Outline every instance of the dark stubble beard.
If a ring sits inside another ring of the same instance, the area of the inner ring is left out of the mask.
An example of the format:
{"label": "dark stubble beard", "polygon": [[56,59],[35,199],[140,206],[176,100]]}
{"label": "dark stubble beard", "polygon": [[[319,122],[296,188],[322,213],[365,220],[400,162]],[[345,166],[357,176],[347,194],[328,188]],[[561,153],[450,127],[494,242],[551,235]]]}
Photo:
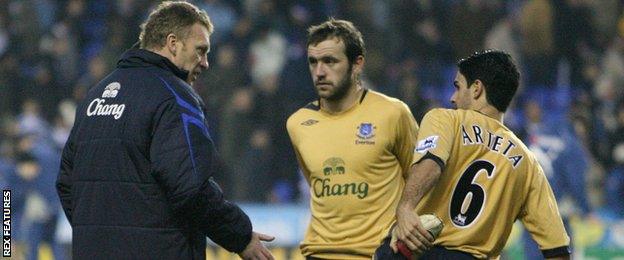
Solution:
{"label": "dark stubble beard", "polygon": [[337,101],[343,99],[347,94],[353,82],[352,77],[352,66],[350,66],[348,70],[347,74],[343,80],[337,85],[334,93],[326,98],[326,100],[331,101]]}

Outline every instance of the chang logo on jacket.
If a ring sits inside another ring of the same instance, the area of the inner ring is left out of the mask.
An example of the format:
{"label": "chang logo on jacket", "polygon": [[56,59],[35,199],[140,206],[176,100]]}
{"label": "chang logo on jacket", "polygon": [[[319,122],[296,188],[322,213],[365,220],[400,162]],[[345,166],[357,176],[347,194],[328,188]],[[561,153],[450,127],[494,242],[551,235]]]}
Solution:
{"label": "chang logo on jacket", "polygon": [[121,86],[120,83],[116,82],[113,82],[111,83],[105,87],[105,89],[102,95],[102,98],[114,98],[116,97]]}
{"label": "chang logo on jacket", "polygon": [[106,86],[101,98],[97,98],[91,101],[87,108],[86,112],[88,117],[95,116],[112,116],[116,120],[122,117],[125,108],[125,104],[105,104],[106,100],[103,98],[115,98],[118,94],[121,87],[120,83],[114,82]]}

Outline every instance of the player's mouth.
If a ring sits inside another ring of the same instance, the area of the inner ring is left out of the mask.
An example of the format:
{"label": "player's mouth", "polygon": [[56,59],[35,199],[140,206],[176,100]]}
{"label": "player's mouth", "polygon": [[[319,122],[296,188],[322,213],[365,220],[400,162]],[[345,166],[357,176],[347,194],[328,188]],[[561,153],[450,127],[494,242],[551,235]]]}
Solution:
{"label": "player's mouth", "polygon": [[320,82],[316,83],[316,86],[320,88],[327,88],[333,86],[333,84],[329,82]]}

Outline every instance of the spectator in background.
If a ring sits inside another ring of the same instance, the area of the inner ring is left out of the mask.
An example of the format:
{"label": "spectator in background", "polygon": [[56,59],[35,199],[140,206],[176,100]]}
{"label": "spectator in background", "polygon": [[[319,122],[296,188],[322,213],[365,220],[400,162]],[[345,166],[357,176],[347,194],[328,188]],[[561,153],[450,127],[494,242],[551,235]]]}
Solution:
{"label": "spectator in background", "polygon": [[20,92],[21,84],[23,81],[23,77],[19,68],[18,53],[7,53],[0,57],[0,93],[3,93],[0,96],[0,117],[11,115],[15,115],[19,110],[23,96]]}
{"label": "spectator in background", "polygon": [[60,152],[50,141],[49,135],[36,135],[27,133],[23,133],[17,143],[17,151],[19,154],[26,155],[26,161],[22,164],[18,163],[17,167],[21,177],[25,180],[31,182],[30,189],[26,189],[27,193],[23,223],[25,230],[27,230],[28,252],[28,259],[38,259],[39,246],[45,241],[53,250],[55,259],[65,259],[64,253],[63,249],[59,247],[54,239],[56,228],[57,218],[60,206],[59,201],[56,199],[54,186],[49,184],[54,183],[59,165],[60,159]]}
{"label": "spectator in background", "polygon": [[253,116],[256,128],[263,129],[268,137],[268,146],[258,151],[264,151],[262,154],[269,157],[264,158],[271,162],[270,178],[272,181],[268,183],[273,189],[273,183],[283,182],[287,182],[294,186],[296,179],[292,172],[296,171],[296,160],[289,145],[288,134],[284,123],[288,116],[285,110],[285,105],[286,101],[280,92],[276,76],[266,76],[262,82],[255,86],[254,107]]}
{"label": "spectator in background", "polygon": [[600,1],[584,1],[583,4],[587,5],[591,10],[591,16],[592,25],[591,27],[595,29],[593,42],[595,41],[599,49],[606,49],[610,43],[612,38],[617,35],[618,19],[622,12],[623,3],[619,0],[604,0]]}
{"label": "spectator in background", "polygon": [[[227,172],[222,178],[233,187],[237,188],[230,190],[226,190],[226,193],[233,195],[233,199],[237,201],[243,200],[248,194],[257,197],[262,197],[251,191],[256,185],[252,182],[245,182],[244,180],[250,178],[244,173],[237,171],[238,165],[246,165],[250,163],[242,160],[245,151],[249,149],[249,143],[250,137],[255,128],[255,122],[253,112],[254,105],[253,90],[249,88],[238,88],[233,90],[233,93],[224,105],[223,114],[221,118],[219,127],[220,137],[219,149],[226,168]],[[268,158],[261,158],[265,160]]]}
{"label": "spectator in background", "polygon": [[9,176],[13,175],[14,168],[14,164],[12,152],[13,146],[12,148],[12,143],[9,142],[5,136],[0,135],[2,141],[0,141],[0,172],[4,174],[0,174],[0,188],[4,188],[8,189],[9,188],[8,184],[8,180]]}
{"label": "spectator in background", "polygon": [[270,77],[277,77],[280,71],[282,70],[286,60],[287,42],[283,35],[279,31],[275,30],[267,23],[260,23],[256,29],[256,36],[250,46],[249,53],[252,83],[256,85],[264,84],[262,83]]}
{"label": "spectator in background", "polygon": [[572,87],[578,89],[585,91],[590,91],[591,84],[586,71],[588,60],[594,56],[597,43],[595,42],[596,34],[593,25],[591,12],[585,0],[553,0],[554,22],[553,26],[554,32],[554,42],[559,60],[565,61],[569,66],[569,80]]}
{"label": "spectator in background", "polygon": [[45,50],[51,61],[51,69],[59,88],[58,92],[61,98],[71,97],[73,91],[73,84],[78,77],[79,71],[79,54],[80,52],[77,48],[77,37],[71,29],[71,25],[68,20],[61,20],[53,26],[49,40],[51,42],[49,47]]}
{"label": "spectator in background", "polygon": [[0,57],[4,56],[4,54],[8,51],[10,42],[10,35],[8,29],[8,23],[4,14],[0,12]]}
{"label": "spectator in background", "polygon": [[16,119],[17,123],[17,128],[20,134],[33,134],[42,137],[48,136],[49,125],[45,119],[41,114],[40,104],[33,100],[28,98],[22,105],[22,111]]}
{"label": "spectator in background", "polygon": [[108,69],[106,66],[105,60],[100,56],[95,56],[89,60],[87,73],[78,79],[74,88],[73,97],[77,100],[83,100],[85,97],[90,87],[91,87],[104,78]]}
{"label": "spectator in background", "polygon": [[452,4],[449,25],[449,36],[450,44],[453,48],[453,58],[456,59],[460,57],[468,56],[476,50],[483,49],[485,37],[490,28],[495,24],[499,17],[497,11],[503,9],[498,2],[494,1],[478,0],[468,0],[464,1],[459,1]]}
{"label": "spectator in background", "polygon": [[624,201],[621,199],[624,198],[624,99],[622,99],[618,105],[616,113],[617,119],[617,127],[615,131],[611,132],[609,140],[611,156],[610,160],[611,162],[611,166],[608,170],[607,176],[605,181],[606,185],[606,208],[614,214],[616,218],[624,218]]}
{"label": "spectator in background", "polygon": [[280,73],[278,95],[284,97],[284,110],[287,116],[304,105],[316,96],[310,82],[306,76],[308,72],[306,50],[306,30],[310,23],[314,14],[307,5],[299,4],[293,4],[289,9],[289,29],[285,34],[288,44],[286,62]]}
{"label": "spectator in background", "polygon": [[[582,145],[572,125],[568,120],[562,119],[544,118],[541,105],[532,101],[525,103],[525,110],[527,121],[523,140],[529,148],[535,155],[551,185],[559,206],[560,213],[567,231],[572,232],[569,223],[571,215],[579,215],[583,217],[588,217],[592,211],[587,197],[586,184],[586,174],[589,169],[589,155]],[[528,259],[536,259],[542,255],[537,245],[526,231],[523,235],[525,254]]]}
{"label": "spectator in background", "polygon": [[[523,68],[521,47],[519,43],[520,42],[519,27],[518,21],[519,17],[518,13],[516,11],[512,11],[497,22],[486,35],[484,47],[487,49],[495,49],[507,52],[513,57],[516,63],[519,68]],[[520,94],[522,90],[522,81],[519,92]]]}
{"label": "spectator in background", "polygon": [[390,30],[383,30],[386,24],[390,24],[389,5],[390,1],[362,0],[357,1],[337,1],[337,8],[343,18],[357,24],[367,41],[368,50],[366,55],[368,57],[363,77],[365,77],[364,84],[372,83],[367,87],[382,92],[389,87],[388,83],[385,79],[387,67],[393,45],[388,43],[387,39],[390,35]]}
{"label": "spectator in background", "polygon": [[608,48],[605,52],[602,58],[602,62],[600,66],[601,74],[595,86],[594,93],[595,96],[600,99],[620,97],[624,96],[624,88],[618,86],[624,86],[624,18],[621,23],[622,25],[622,29],[620,33],[613,38]]}
{"label": "spectator in background", "polygon": [[[59,86],[56,84],[50,63],[46,60],[38,63],[35,68],[34,78],[33,79],[31,93],[26,95],[29,96],[34,97],[39,106],[48,107],[56,107],[60,99],[61,92]],[[38,110],[44,120],[49,120],[53,118],[55,113],[55,109]]]}
{"label": "spectator in background", "polygon": [[194,86],[200,96],[205,100],[208,110],[212,112],[217,122],[221,120],[229,106],[230,100],[237,89],[245,86],[248,80],[246,78],[246,71],[239,66],[242,59],[233,44],[225,43],[217,48],[216,55],[216,61],[210,72],[202,75],[198,80]]}
{"label": "spectator in background", "polygon": [[220,46],[223,41],[229,37],[236,24],[236,22],[239,18],[237,13],[235,9],[232,5],[232,1],[216,0],[205,0],[201,1],[197,1],[199,9],[205,10],[215,25],[215,31],[212,37],[212,41],[215,45]]}
{"label": "spectator in background", "polygon": [[[275,158],[274,153],[274,147],[272,143],[270,132],[266,128],[260,127],[254,127],[251,134],[247,140],[241,155],[240,163],[234,164],[233,168],[233,172],[236,176],[232,187],[237,187],[234,191],[234,197],[239,201],[243,201],[260,203],[265,202],[272,202],[271,199],[276,199],[276,202],[281,202],[283,203],[292,201],[292,192],[284,194],[283,192],[276,197],[271,197],[275,190],[281,187],[273,185],[276,183],[282,183],[279,175],[281,163],[277,163],[270,158]],[[292,191],[292,183],[288,182],[283,182],[289,184],[285,188]]]}
{"label": "spectator in background", "polygon": [[442,7],[440,1],[424,0],[426,1],[398,1],[394,8],[395,17],[393,26],[397,29],[400,41],[397,41],[402,44],[399,54],[400,59],[409,59],[416,64],[416,72],[420,83],[424,86],[431,86],[435,87],[444,84],[445,80],[441,75],[446,61],[451,54],[450,47],[441,27],[440,14]]}
{"label": "spectator in background", "polygon": [[554,16],[554,7],[550,0],[527,0],[523,5],[520,12],[520,29],[522,37],[522,47],[521,49],[524,54],[523,60],[526,72],[524,80],[527,87],[547,87],[551,88],[555,86],[557,73],[557,62],[555,49],[554,28],[555,17]]}
{"label": "spectator in background", "polygon": [[12,207],[12,216],[14,221],[12,225],[15,229],[15,239],[17,247],[17,254],[23,254],[25,259],[37,259],[38,255],[37,245],[33,244],[30,235],[33,219],[42,214],[32,214],[36,212],[41,212],[41,209],[37,208],[38,205],[29,204],[29,197],[37,188],[36,183],[40,170],[40,166],[32,154],[25,152],[16,152],[15,159],[15,167],[13,172],[9,172],[8,177],[8,185],[12,191],[11,197]]}
{"label": "spectator in background", "polygon": [[420,91],[420,83],[413,73],[405,73],[404,74],[399,83],[399,98],[404,101],[409,108],[411,112],[414,116],[417,122],[419,123],[426,112],[430,109],[428,101],[423,98]]}

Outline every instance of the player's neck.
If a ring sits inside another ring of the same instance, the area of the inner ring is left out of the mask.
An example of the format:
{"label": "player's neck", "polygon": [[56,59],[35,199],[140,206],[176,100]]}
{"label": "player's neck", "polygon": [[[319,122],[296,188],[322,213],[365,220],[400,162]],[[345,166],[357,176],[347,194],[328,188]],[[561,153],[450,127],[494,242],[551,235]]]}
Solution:
{"label": "player's neck", "polygon": [[361,95],[361,91],[364,89],[358,84],[354,84],[356,85],[352,86],[344,97],[338,100],[329,100],[321,98],[320,101],[321,109],[326,112],[330,114],[335,114],[343,112],[353,107],[358,101]]}
{"label": "player's neck", "polygon": [[486,105],[486,106],[479,108],[472,109],[474,110],[481,113],[498,121],[502,123],[503,122],[504,114],[504,113],[499,111],[499,110],[494,107],[490,105]]}

